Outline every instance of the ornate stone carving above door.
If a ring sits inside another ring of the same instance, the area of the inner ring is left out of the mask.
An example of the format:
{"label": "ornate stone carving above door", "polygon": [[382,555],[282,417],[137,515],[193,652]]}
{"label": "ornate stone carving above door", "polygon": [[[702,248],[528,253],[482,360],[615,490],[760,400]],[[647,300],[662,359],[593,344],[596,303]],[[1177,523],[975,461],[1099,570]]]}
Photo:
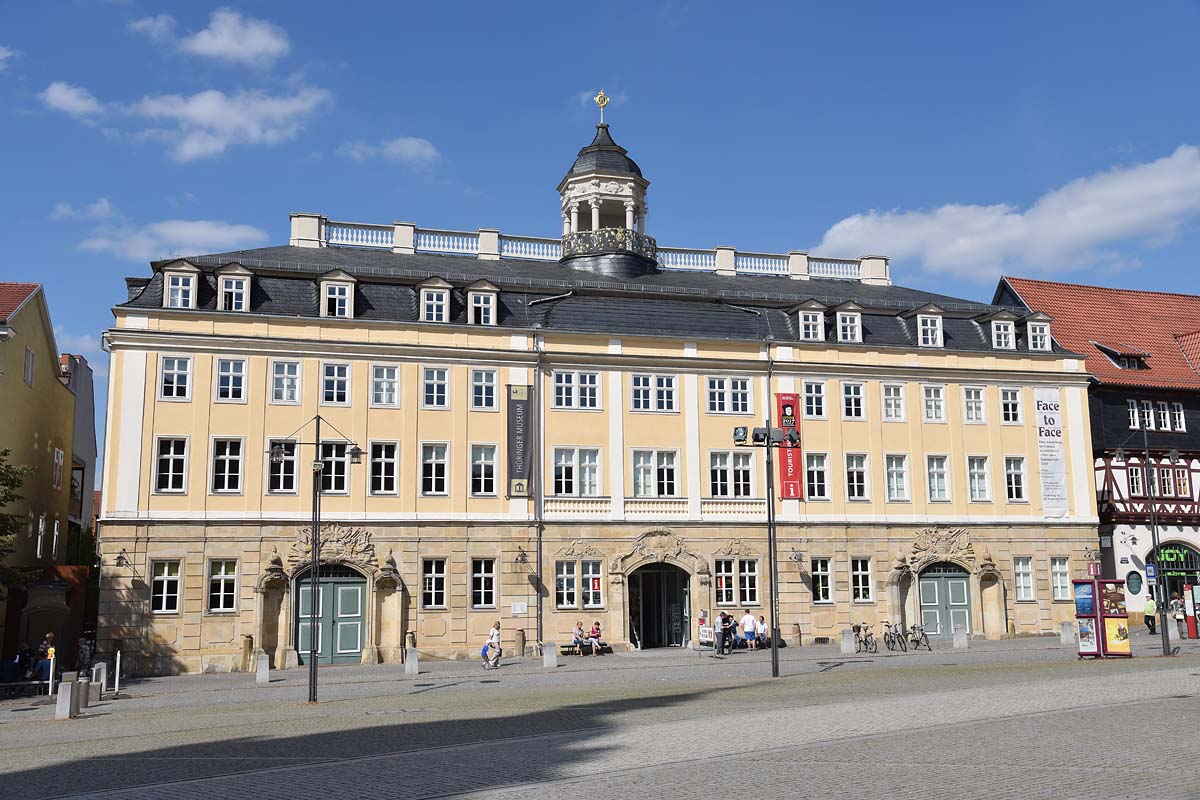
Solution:
{"label": "ornate stone carving above door", "polygon": [[603,559],[604,553],[585,539],[577,539],[565,547],[561,548],[554,553],[555,556],[561,558],[588,558]]}
{"label": "ornate stone carving above door", "polygon": [[[336,563],[347,564],[363,570],[366,574],[372,575],[379,570],[371,534],[367,529],[359,527],[345,527],[336,523],[327,523],[322,526],[319,560],[324,563]],[[298,529],[297,536],[290,549],[288,559],[289,570],[293,571],[308,564],[311,558],[311,550],[312,530],[311,526]]]}
{"label": "ornate stone carving above door", "polygon": [[672,563],[700,576],[708,576],[710,572],[707,560],[701,555],[689,549],[682,538],[668,529],[655,529],[641,534],[627,553],[614,557],[610,564],[610,575],[623,575],[647,563]]}
{"label": "ornate stone carving above door", "polygon": [[749,545],[740,539],[736,538],[730,540],[725,546],[715,551],[714,555],[721,556],[745,556],[758,555],[757,551]]}
{"label": "ornate stone carving above door", "polygon": [[934,527],[919,530],[909,553],[905,557],[908,569],[915,574],[931,564],[943,561],[957,563],[967,568],[971,572],[975,572],[977,559],[970,533],[966,528],[956,528]]}

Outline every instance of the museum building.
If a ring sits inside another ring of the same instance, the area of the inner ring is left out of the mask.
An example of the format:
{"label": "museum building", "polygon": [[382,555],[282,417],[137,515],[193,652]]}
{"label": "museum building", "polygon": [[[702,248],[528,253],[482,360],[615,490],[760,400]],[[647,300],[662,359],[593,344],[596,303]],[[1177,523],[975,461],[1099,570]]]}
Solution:
{"label": "museum building", "polygon": [[[575,623],[599,621],[614,648],[690,645],[700,618],[726,608],[770,617],[767,502],[778,516],[780,629],[788,641],[809,644],[858,622],[924,622],[933,635],[948,636],[956,625],[984,637],[1047,632],[1072,616],[1070,579],[1084,575],[1097,524],[1084,362],[1056,342],[1051,317],[1020,307],[975,303],[892,284],[888,259],[660,247],[646,231],[647,178],[602,122],[558,184],[560,238],[331,221],[320,214],[293,214],[287,245],[153,262],[148,275],[128,278],[128,300],[113,309],[101,544],[100,650],[120,649],[141,673],[240,669],[247,651],[264,651],[278,668],[304,662],[310,646],[311,506],[320,501],[319,662],[398,662],[409,640],[426,656],[476,655],[493,621],[502,619],[505,644],[569,641]],[[798,433],[799,445],[777,451],[776,497],[767,497],[765,451],[734,444],[734,428],[762,426],[767,418]]]}

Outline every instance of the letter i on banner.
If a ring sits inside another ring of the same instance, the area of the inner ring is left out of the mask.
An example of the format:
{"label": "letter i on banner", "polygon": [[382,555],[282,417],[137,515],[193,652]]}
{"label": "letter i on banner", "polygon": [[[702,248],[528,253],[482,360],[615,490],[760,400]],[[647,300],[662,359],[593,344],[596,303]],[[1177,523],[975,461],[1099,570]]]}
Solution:
{"label": "letter i on banner", "polygon": [[[787,443],[785,437],[785,444],[778,449],[780,497],[784,499],[802,499],[802,449],[800,445]],[[799,396],[795,393],[776,393],[777,417],[786,437],[789,430],[799,433],[797,409]]]}

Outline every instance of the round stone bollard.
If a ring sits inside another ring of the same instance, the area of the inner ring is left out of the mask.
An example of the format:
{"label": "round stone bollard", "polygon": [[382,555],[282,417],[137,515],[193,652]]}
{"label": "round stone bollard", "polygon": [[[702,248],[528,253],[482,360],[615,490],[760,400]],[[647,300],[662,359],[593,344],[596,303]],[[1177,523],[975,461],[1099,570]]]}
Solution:
{"label": "round stone bollard", "polygon": [[802,646],[802,637],[800,623],[792,623],[792,645],[796,647]]}
{"label": "round stone bollard", "polygon": [[78,701],[78,705],[80,709],[85,709],[89,707],[91,698],[91,681],[86,677],[81,676],[79,679],[79,685],[78,690],[79,694]]}

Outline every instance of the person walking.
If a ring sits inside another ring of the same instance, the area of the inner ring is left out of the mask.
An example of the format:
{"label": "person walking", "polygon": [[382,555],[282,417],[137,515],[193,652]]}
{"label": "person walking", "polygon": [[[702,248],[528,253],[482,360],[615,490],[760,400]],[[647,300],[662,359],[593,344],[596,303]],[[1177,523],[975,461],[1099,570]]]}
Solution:
{"label": "person walking", "polygon": [[493,669],[498,668],[500,659],[502,655],[501,640],[501,622],[497,620],[489,633],[489,637],[482,651],[484,669]]}
{"label": "person walking", "polygon": [[1177,625],[1180,638],[1187,638],[1187,631],[1184,604],[1177,592],[1171,594],[1169,609]]}
{"label": "person walking", "polygon": [[1151,594],[1148,594],[1145,601],[1144,610],[1144,622],[1147,627],[1150,634],[1153,635],[1156,633],[1156,624],[1157,606]]}

